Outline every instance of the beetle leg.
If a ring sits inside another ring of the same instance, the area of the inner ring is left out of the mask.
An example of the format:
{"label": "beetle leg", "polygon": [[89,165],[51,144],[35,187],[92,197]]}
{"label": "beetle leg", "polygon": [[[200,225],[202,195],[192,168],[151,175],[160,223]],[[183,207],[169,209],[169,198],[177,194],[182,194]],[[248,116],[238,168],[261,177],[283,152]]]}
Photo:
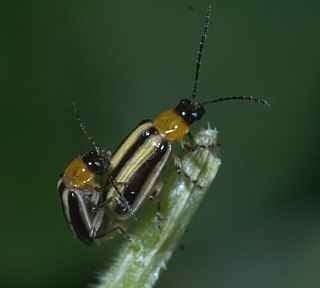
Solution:
{"label": "beetle leg", "polygon": [[114,227],[109,230],[105,233],[105,236],[107,236],[111,234],[112,234],[117,231],[120,234],[128,241],[130,248],[132,244],[132,238],[126,231],[123,227],[119,225],[115,225]]}
{"label": "beetle leg", "polygon": [[174,163],[175,168],[177,173],[180,174],[182,170],[182,166],[180,158],[175,154],[173,152],[172,155]]}
{"label": "beetle leg", "polygon": [[105,191],[107,191],[109,185],[113,186],[118,195],[119,196],[114,198],[117,203],[129,211],[131,215],[136,221],[137,219],[133,211],[131,206],[124,196],[123,197],[123,193],[119,190],[118,184],[119,186],[123,185],[127,185],[129,183],[125,182],[119,182],[114,180],[114,179],[107,168],[106,170],[106,174],[107,178],[106,180]]}
{"label": "beetle leg", "polygon": [[195,151],[196,150],[198,146],[197,144],[193,144],[193,143],[182,140],[180,140],[180,143],[182,148],[191,152]]}
{"label": "beetle leg", "polygon": [[98,240],[98,245],[100,242],[99,240],[104,240],[113,238],[115,232],[117,232],[123,236],[128,242],[130,247],[131,247],[132,243],[132,238],[126,231],[123,227],[117,224],[115,226],[103,233],[97,234],[97,229],[93,227],[92,228],[90,231],[90,237],[95,240]]}
{"label": "beetle leg", "polygon": [[177,155],[173,154],[172,155],[173,159],[175,168],[178,174],[182,174],[185,177],[192,183],[199,186],[201,189],[201,187],[198,182],[198,180],[191,178],[183,169],[182,164],[180,159]]}
{"label": "beetle leg", "polygon": [[190,138],[191,142],[183,141],[185,140],[180,140],[180,143],[182,148],[191,152],[192,152],[199,148],[213,148],[221,145],[219,144],[215,144],[213,143],[209,145],[200,145],[195,143],[194,138],[191,132],[189,130],[188,134],[189,138]]}
{"label": "beetle leg", "polygon": [[149,199],[155,202],[157,207],[156,216],[156,217],[157,226],[160,230],[161,226],[160,224],[162,220],[161,211],[160,202],[158,198],[156,198],[159,193],[161,190],[163,186],[163,183],[160,177],[154,185],[153,190],[152,188],[152,193],[149,197]]}

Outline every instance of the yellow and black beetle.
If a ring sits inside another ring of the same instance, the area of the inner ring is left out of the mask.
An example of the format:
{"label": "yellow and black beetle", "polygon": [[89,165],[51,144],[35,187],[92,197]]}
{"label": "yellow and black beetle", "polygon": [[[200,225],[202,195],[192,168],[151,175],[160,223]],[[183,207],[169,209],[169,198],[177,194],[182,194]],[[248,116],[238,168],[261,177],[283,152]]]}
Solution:
{"label": "yellow and black beetle", "polygon": [[[94,142],[95,150],[72,161],[60,178],[58,188],[67,220],[71,229],[78,238],[88,244],[94,244],[105,238],[112,237],[114,231],[119,231],[125,234],[127,222],[135,213],[146,199],[154,195],[157,191],[156,187],[157,181],[169,159],[174,141],[180,141],[183,147],[191,150],[196,148],[192,143],[183,141],[185,134],[191,135],[189,128],[194,122],[200,120],[205,113],[204,105],[227,100],[245,100],[254,101],[261,104],[268,105],[267,101],[248,96],[237,96],[227,97],[201,102],[195,100],[196,96],[202,53],[204,42],[207,36],[208,28],[212,8],[208,6],[207,12],[196,63],[196,68],[192,99],[182,99],[174,109],[169,109],[161,113],[153,120],[142,121],[128,136],[120,145],[112,157],[101,152]],[[80,121],[80,125],[90,141],[92,139],[85,128],[84,122]],[[95,179],[100,175],[101,179],[99,185]]]}

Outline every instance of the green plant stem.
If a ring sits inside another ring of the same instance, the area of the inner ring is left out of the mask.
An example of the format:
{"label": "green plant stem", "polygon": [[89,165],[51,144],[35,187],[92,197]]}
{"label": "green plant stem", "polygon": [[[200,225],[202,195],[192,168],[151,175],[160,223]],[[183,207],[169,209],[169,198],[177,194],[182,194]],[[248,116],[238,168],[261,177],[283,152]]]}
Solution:
{"label": "green plant stem", "polygon": [[[218,170],[221,161],[216,155],[216,148],[199,148],[192,152],[185,152],[181,159],[182,169],[188,177],[176,173],[175,169],[172,168],[164,174],[163,178],[164,186],[160,194],[161,212],[162,219],[160,223],[160,229],[158,228],[154,209],[145,211],[139,218],[137,223],[131,234],[133,239],[132,247],[127,243],[120,249],[109,269],[101,274],[100,279],[100,283],[96,287],[102,288],[131,287],[152,287],[158,279],[161,269],[165,268],[173,252],[177,247],[194,214],[213,180]],[[207,129],[201,129],[195,136],[195,143],[202,145],[216,144],[217,130]]]}

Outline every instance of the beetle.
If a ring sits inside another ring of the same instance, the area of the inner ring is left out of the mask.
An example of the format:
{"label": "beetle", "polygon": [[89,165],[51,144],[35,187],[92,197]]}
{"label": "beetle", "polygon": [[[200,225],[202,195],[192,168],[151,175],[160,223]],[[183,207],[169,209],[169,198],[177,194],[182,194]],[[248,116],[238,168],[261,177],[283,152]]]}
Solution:
{"label": "beetle", "polygon": [[106,208],[111,215],[116,219],[122,221],[126,221],[137,211],[144,201],[144,200],[157,193],[154,188],[156,182],[168,161],[172,150],[172,142],[179,141],[183,148],[190,150],[196,149],[195,145],[183,140],[185,135],[189,135],[191,139],[193,138],[189,128],[194,122],[200,120],[205,113],[204,105],[229,100],[247,100],[256,102],[261,104],[268,105],[267,101],[255,98],[251,96],[238,96],[224,97],[202,102],[195,101],[196,95],[203,47],[207,35],[211,11],[210,5],[207,10],[204,27],[200,42],[200,46],[196,63],[196,68],[192,99],[182,99],[174,109],[169,109],[161,113],[153,120],[144,120],[134,129],[118,148],[113,156],[110,160],[109,172],[116,183],[125,183],[118,186],[120,193],[128,202],[131,209],[130,211],[127,205],[123,205],[121,201],[114,201],[118,196],[119,193],[113,184],[105,186],[106,196]]}
{"label": "beetle", "polygon": [[[136,126],[116,150],[113,156],[109,153],[105,154],[95,143],[76,110],[76,115],[82,129],[95,148],[92,152],[84,156],[80,156],[71,162],[58,182],[58,188],[67,220],[71,229],[78,238],[87,244],[97,244],[101,240],[109,238],[117,231],[123,233],[130,241],[131,239],[125,232],[128,220],[134,216],[146,199],[155,197],[159,191],[159,182],[160,176],[172,153],[172,142],[180,141],[182,147],[192,151],[198,147],[191,142],[186,142],[184,138],[187,134],[192,139],[190,127],[194,122],[200,120],[205,113],[204,105],[229,100],[244,100],[253,101],[265,105],[269,105],[267,101],[258,99],[251,96],[238,96],[224,97],[202,102],[196,102],[197,87],[199,79],[202,52],[207,35],[212,7],[208,6],[204,27],[197,56],[194,84],[191,99],[182,99],[175,108],[167,110],[161,113],[153,120],[145,120]],[[72,178],[79,175],[87,175],[89,180],[81,178],[80,185]],[[72,181],[67,180],[71,177]]]}
{"label": "beetle", "polygon": [[67,167],[61,176],[58,182],[58,190],[64,211],[65,218],[75,236],[86,244],[91,244],[91,242],[98,238],[105,223],[103,211],[94,209],[92,208],[99,205],[101,188],[99,184],[95,182],[95,176],[104,172],[103,162],[95,151],[92,151],[85,155],[82,155],[73,160]]}
{"label": "beetle", "polygon": [[[119,198],[123,205],[128,205],[125,199],[118,190],[108,170],[110,166],[110,151],[106,152],[98,146],[91,135],[88,131],[85,123],[81,118],[76,103],[73,103],[74,111],[76,117],[83,132],[95,149],[86,154],[81,155],[71,161],[59,178],[57,188],[63,208],[65,218],[74,236],[84,243],[90,245],[95,245],[100,243],[102,239],[110,238],[114,231],[120,231],[130,240],[125,231],[126,227],[126,223],[119,223],[115,220],[113,220],[106,214],[104,209],[98,209],[104,202],[103,191],[99,183],[103,177],[108,179],[109,183],[114,186],[119,193]],[[96,182],[99,177],[100,181]]]}

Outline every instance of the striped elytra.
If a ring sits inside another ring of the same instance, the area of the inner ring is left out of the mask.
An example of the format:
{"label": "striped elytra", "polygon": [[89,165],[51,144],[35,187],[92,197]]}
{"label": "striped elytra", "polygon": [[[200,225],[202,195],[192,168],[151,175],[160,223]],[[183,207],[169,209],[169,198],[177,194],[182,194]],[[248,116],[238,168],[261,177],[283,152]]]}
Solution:
{"label": "striped elytra", "polygon": [[103,210],[99,209],[95,209],[100,203],[102,201],[101,194],[101,187],[95,180],[96,175],[104,173],[105,160],[98,155],[96,151],[92,151],[87,154],[77,157],[69,164],[60,178],[57,186],[65,218],[72,232],[77,238],[86,244],[92,245],[105,235],[105,227],[108,226],[108,220]]}
{"label": "striped elytra", "polygon": [[[166,139],[162,137],[154,126],[152,120],[145,120],[135,128],[123,142],[116,151],[114,155],[111,159],[111,165],[109,169],[111,175],[117,184],[118,192],[111,184],[106,190],[106,206],[109,213],[118,220],[127,220],[153,192],[153,188],[167,162],[171,152],[171,145]],[[131,211],[120,201],[114,201],[118,196],[119,191],[123,195],[131,209]]]}

